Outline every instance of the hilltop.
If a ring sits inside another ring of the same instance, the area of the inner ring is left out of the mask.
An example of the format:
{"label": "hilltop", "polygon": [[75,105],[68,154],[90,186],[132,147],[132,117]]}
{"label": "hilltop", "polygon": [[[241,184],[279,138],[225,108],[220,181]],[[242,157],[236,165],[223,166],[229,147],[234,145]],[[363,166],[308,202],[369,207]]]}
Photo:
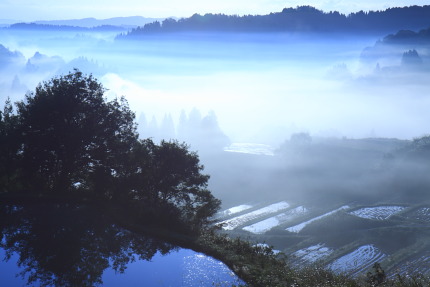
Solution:
{"label": "hilltop", "polygon": [[195,14],[188,18],[184,18],[177,20],[170,18],[161,21],[156,21],[137,28],[122,36],[122,38],[133,37],[149,34],[188,32],[238,32],[242,33],[281,32],[302,32],[345,33],[358,33],[371,34],[390,33],[402,29],[418,29],[430,26],[430,6],[412,6],[400,8],[391,8],[381,11],[371,11],[367,12],[361,11],[347,15],[335,11],[325,12],[310,6],[300,6],[296,8],[285,8],[281,12],[271,13],[267,15],[247,15],[243,16],[219,14],[207,14],[203,15]]}

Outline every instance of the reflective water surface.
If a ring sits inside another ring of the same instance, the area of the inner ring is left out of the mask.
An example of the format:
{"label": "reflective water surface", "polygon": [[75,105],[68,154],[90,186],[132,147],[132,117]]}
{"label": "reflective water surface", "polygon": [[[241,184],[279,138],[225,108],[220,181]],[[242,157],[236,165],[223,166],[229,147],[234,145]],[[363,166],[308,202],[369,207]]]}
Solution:
{"label": "reflective water surface", "polygon": [[240,281],[224,264],[208,256],[161,241],[149,236],[133,233],[121,228],[99,210],[86,206],[74,206],[63,204],[47,204],[5,205],[1,204],[0,209],[0,223],[1,241],[0,256],[5,259],[0,265],[0,286],[23,286],[27,284],[31,286],[198,286],[229,286]]}

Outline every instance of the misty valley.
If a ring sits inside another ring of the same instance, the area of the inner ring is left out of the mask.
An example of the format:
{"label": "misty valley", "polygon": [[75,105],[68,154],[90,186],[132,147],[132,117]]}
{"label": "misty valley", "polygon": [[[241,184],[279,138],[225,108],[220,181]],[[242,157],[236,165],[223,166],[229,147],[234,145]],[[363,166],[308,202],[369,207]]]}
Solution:
{"label": "misty valley", "polygon": [[[7,103],[22,101],[49,80],[68,73],[92,74],[103,86],[105,101],[114,101],[124,96],[136,118],[138,138],[144,140],[142,149],[172,141],[184,144],[204,167],[203,173],[209,175],[208,188],[213,196],[221,201],[219,210],[209,217],[212,230],[228,238],[223,245],[240,237],[258,248],[272,247],[274,252],[296,270],[313,266],[365,282],[379,263],[389,280],[415,274],[430,275],[430,176],[430,112],[430,28],[428,6],[413,8],[423,12],[407,25],[402,19],[372,28],[365,25],[367,14],[342,15],[327,13],[305,6],[265,16],[269,19],[247,16],[197,15],[183,19],[162,19],[142,26],[103,22],[105,26],[80,27],[78,20],[59,25],[53,22],[0,25],[0,99],[6,115]],[[13,273],[23,272],[24,278],[10,279],[10,287],[30,283],[67,286],[73,276],[84,276],[82,286],[105,285],[114,287],[128,266],[131,274],[126,284],[132,284],[142,273],[134,272],[139,261],[185,253],[178,261],[180,266],[161,263],[167,273],[169,268],[180,274],[171,281],[158,278],[147,284],[179,284],[171,286],[226,286],[253,282],[250,286],[266,286],[248,280],[247,269],[230,262],[230,257],[207,248],[198,240],[189,245],[181,236],[163,242],[168,236],[158,230],[143,237],[136,236],[142,230],[126,222],[127,214],[119,217],[89,212],[88,202],[47,204],[39,202],[10,203],[7,186],[0,188],[0,224],[2,257],[13,258],[2,265]],[[53,279],[54,265],[61,261],[66,263],[64,278]],[[382,23],[391,10],[374,13],[373,23]],[[73,189],[87,188],[84,181],[74,180]],[[283,23],[282,17],[291,20],[284,30],[272,23]],[[309,15],[319,15],[321,22],[310,20]],[[63,245],[72,246],[68,252],[61,251]],[[57,250],[61,255],[52,262],[46,258],[54,258]],[[0,174],[0,183],[5,186],[7,181]],[[55,251],[45,248],[48,241]],[[335,20],[349,25],[337,26]],[[175,166],[173,158],[166,167]],[[50,219],[64,217],[65,222]],[[88,273],[80,274],[87,267]]]}
{"label": "misty valley", "polygon": [[[263,155],[239,155],[230,162],[228,176],[212,172],[223,182],[221,190],[226,190],[226,186],[234,186],[235,194],[228,197],[233,199],[226,209],[219,213],[217,223],[224,231],[234,236],[249,237],[272,246],[279,252],[285,253],[292,265],[299,267],[308,264],[323,264],[333,271],[359,277],[365,275],[375,262],[381,262],[388,276],[405,275],[417,272],[425,275],[428,271],[428,207],[427,190],[429,183],[426,175],[429,171],[428,165],[415,157],[410,149],[411,142],[392,139],[315,139],[311,142],[297,144],[292,140],[273,156]],[[236,179],[249,176],[248,183],[239,183]],[[387,150],[398,151],[392,154]]]}

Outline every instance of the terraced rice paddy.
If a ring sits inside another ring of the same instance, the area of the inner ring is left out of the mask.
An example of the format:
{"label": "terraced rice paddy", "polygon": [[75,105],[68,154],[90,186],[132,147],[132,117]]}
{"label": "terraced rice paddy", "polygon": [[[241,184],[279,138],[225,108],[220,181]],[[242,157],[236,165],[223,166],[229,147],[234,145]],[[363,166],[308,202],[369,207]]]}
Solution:
{"label": "terraced rice paddy", "polygon": [[407,217],[412,219],[426,222],[430,222],[430,208],[428,207],[422,207],[424,208],[420,208],[409,214],[408,215]]}
{"label": "terraced rice paddy", "polygon": [[364,245],[352,252],[337,259],[328,266],[332,271],[340,273],[348,273],[346,274],[356,275],[365,271],[371,267],[375,262],[378,262],[386,256],[386,255],[373,245]]}
{"label": "terraced rice paddy", "polygon": [[227,217],[244,211],[249,209],[253,207],[252,205],[244,204],[242,205],[236,206],[223,211],[219,213],[217,217],[220,218]]}
{"label": "terraced rice paddy", "polygon": [[305,227],[309,224],[315,221],[331,215],[335,214],[335,213],[345,209],[347,209],[350,207],[346,205],[334,210],[317,217],[311,219],[307,221],[291,227],[287,228],[286,230],[290,232],[298,233]]}
{"label": "terraced rice paddy", "polygon": [[232,143],[231,145],[223,149],[227,152],[246,153],[246,154],[263,155],[274,156],[274,148],[268,145],[263,144],[245,143]]}
{"label": "terraced rice paddy", "polygon": [[[263,205],[242,204],[223,211],[218,218],[219,223],[226,230],[238,232],[237,236],[244,236],[243,231],[251,232],[248,236],[256,235],[255,239],[267,242],[282,252],[286,253],[291,265],[299,268],[313,263],[322,264],[335,272],[355,276],[365,275],[367,271],[372,271],[372,267],[376,261],[380,263],[388,276],[417,274],[430,275],[430,252],[427,252],[427,245],[422,247],[423,252],[416,254],[405,254],[397,251],[403,248],[408,248],[408,243],[403,247],[402,243],[394,243],[398,245],[385,245],[385,241],[390,244],[408,237],[408,235],[398,239],[392,238],[395,230],[412,224],[416,228],[405,230],[413,236],[417,236],[425,245],[428,226],[430,222],[430,207],[421,205],[415,206],[404,206],[391,204],[375,206],[355,206],[345,205],[338,208],[335,206],[327,212],[318,216],[310,217],[312,211],[302,206],[292,206],[285,201]],[[325,229],[321,229],[318,224],[332,224],[340,224],[333,234],[324,233]],[[300,232],[311,223],[316,228],[307,233]],[[356,232],[354,223],[363,229],[363,238]],[[375,220],[366,227],[366,222],[353,217],[354,216],[366,219]],[[352,216],[332,216],[342,211]],[[290,242],[284,243],[281,238],[284,233]],[[379,225],[384,226],[380,231],[374,232]],[[375,246],[386,248],[383,252]],[[396,215],[395,220],[386,220]],[[307,221],[301,219],[312,217]],[[351,244],[357,248],[351,249]],[[319,238],[322,230],[323,236]],[[282,232],[284,230],[292,233]]]}
{"label": "terraced rice paddy", "polygon": [[391,274],[391,276],[395,276],[398,274],[405,276],[412,274],[416,274],[429,275],[430,271],[430,252],[423,253],[425,254],[414,259],[409,259],[406,263],[404,262],[395,268],[394,267],[395,273]]}
{"label": "terraced rice paddy", "polygon": [[297,251],[292,254],[291,254],[294,259],[295,263],[296,261],[296,265],[303,263],[307,263],[305,264],[313,263],[326,257],[333,253],[333,250],[327,247],[326,247],[322,244],[317,244]]}
{"label": "terraced rice paddy", "polygon": [[300,206],[282,213],[264,220],[248,226],[247,226],[242,229],[255,234],[262,234],[280,225],[291,221],[302,215],[307,213],[309,211],[305,207]]}
{"label": "terraced rice paddy", "polygon": [[291,206],[287,202],[281,201],[282,202],[275,203],[270,205],[253,211],[233,218],[219,222],[218,225],[221,225],[224,230],[232,230],[246,224],[248,222],[271,214],[275,214],[287,209]]}
{"label": "terraced rice paddy", "polygon": [[378,220],[385,220],[392,216],[393,215],[398,213],[404,209],[406,207],[400,206],[378,206],[376,207],[369,207],[363,208],[350,212],[351,215],[354,215],[362,218]]}

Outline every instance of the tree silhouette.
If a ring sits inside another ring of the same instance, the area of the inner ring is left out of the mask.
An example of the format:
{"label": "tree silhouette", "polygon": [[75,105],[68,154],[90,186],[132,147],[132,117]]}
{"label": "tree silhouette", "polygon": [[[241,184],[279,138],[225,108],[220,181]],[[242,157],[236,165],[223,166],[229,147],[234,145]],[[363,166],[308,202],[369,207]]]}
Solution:
{"label": "tree silhouette", "polygon": [[56,78],[37,87],[35,93],[28,94],[25,100],[17,104],[18,110],[20,138],[22,146],[19,151],[22,157],[23,177],[30,179],[27,189],[35,189],[39,192],[50,192],[65,193],[80,188],[94,188],[95,183],[90,180],[103,172],[108,181],[118,173],[124,163],[119,160],[123,154],[127,153],[138,138],[135,132],[134,115],[129,109],[127,103],[124,98],[107,102],[104,98],[104,88],[91,76],[85,78],[80,71],[76,70],[72,73]]}
{"label": "tree silhouette", "polygon": [[414,49],[403,53],[401,64],[404,66],[411,67],[415,67],[423,64],[423,62],[417,51]]}
{"label": "tree silhouette", "polygon": [[172,141],[162,141],[159,146],[151,140],[139,140],[136,130],[135,117],[124,98],[107,101],[104,97],[105,88],[91,76],[86,76],[76,69],[74,72],[55,78],[38,86],[35,92],[27,95],[25,100],[17,103],[17,114],[12,113],[12,104],[7,103],[0,119],[0,158],[4,160],[0,165],[1,171],[6,171],[0,178],[0,196],[15,196],[43,199],[71,200],[81,202],[106,202],[129,211],[130,217],[134,211],[135,220],[141,219],[149,215],[163,218],[171,225],[180,221],[192,229],[206,223],[209,217],[215,213],[220,205],[220,201],[214,198],[207,188],[209,176],[202,174],[203,168],[196,153],[190,152],[187,145]]}

